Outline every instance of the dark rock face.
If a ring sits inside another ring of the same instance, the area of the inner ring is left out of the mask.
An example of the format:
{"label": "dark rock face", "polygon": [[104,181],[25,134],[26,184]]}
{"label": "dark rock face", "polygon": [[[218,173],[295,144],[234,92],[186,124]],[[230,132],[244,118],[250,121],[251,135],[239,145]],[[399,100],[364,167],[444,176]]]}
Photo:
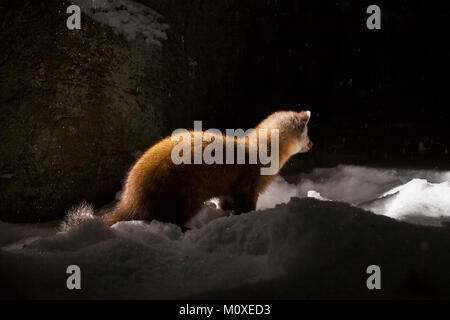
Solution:
{"label": "dark rock face", "polygon": [[[120,188],[125,175],[138,153],[179,127],[189,128],[195,120],[203,120],[208,127],[237,127],[232,122],[241,106],[235,104],[241,94],[237,89],[236,80],[242,61],[251,4],[244,6],[243,19],[237,7],[221,1],[204,7],[202,2],[177,2],[139,1],[143,4],[167,14],[171,27],[162,46],[149,44],[138,37],[130,42],[107,26],[102,25],[83,14],[81,30],[69,31],[66,27],[68,2],[52,1],[18,3],[6,0],[0,10],[4,27],[0,36],[8,46],[0,51],[1,95],[0,136],[4,152],[0,153],[0,219],[7,221],[38,221],[59,218],[73,205],[83,200],[99,205],[109,201]],[[246,116],[237,125],[244,128],[256,124],[262,117]]]}
{"label": "dark rock face", "polygon": [[161,48],[138,40],[131,43],[83,15],[82,30],[69,31],[66,27],[66,9],[69,4],[53,1],[16,3],[8,0],[2,10],[2,23],[7,27],[2,29],[1,39],[7,46],[1,51],[0,116],[0,138],[2,142],[2,151],[0,155],[0,219],[8,221],[39,221],[60,217],[68,207],[83,199],[98,204],[110,200],[119,188],[127,169],[135,159],[134,153],[145,149],[161,137],[163,124],[162,103],[164,76],[161,70]]}

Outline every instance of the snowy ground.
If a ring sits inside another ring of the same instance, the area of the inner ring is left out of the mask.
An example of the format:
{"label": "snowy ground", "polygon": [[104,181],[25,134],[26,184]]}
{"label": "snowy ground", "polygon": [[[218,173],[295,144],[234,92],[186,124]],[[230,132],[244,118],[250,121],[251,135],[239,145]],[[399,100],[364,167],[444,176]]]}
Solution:
{"label": "snowy ground", "polygon": [[[353,166],[340,166],[329,169],[317,169],[310,174],[302,175],[298,184],[289,184],[280,176],[259,199],[256,211],[236,216],[226,216],[219,210],[206,206],[190,224],[192,229],[184,233],[176,226],[155,221],[148,224],[141,221],[122,222],[108,229],[99,218],[87,220],[76,229],[69,232],[57,232],[57,223],[15,225],[0,222],[0,284],[3,297],[62,298],[273,298],[361,298],[450,297],[450,231],[448,224],[450,213],[450,172],[377,169]],[[72,264],[79,265],[82,271],[82,290],[69,291],[66,287],[66,267]],[[380,266],[382,274],[382,289],[375,292],[366,289],[366,268],[373,264]]]}

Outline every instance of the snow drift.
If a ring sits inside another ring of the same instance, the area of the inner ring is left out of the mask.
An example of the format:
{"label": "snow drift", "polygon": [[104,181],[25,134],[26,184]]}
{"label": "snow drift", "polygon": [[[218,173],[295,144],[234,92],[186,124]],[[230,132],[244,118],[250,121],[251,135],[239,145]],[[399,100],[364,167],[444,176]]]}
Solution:
{"label": "snow drift", "polygon": [[[340,166],[332,169],[320,169],[302,177],[299,184],[289,184],[279,176],[258,202],[258,210],[237,216],[227,216],[219,210],[206,205],[191,223],[192,229],[184,233],[177,226],[154,221],[147,223],[140,221],[120,222],[109,229],[98,216],[85,221],[77,228],[68,232],[57,232],[55,225],[33,226],[1,224],[0,276],[2,295],[38,298],[145,298],[149,299],[206,298],[389,298],[450,297],[450,256],[448,252],[450,233],[449,228],[423,226],[397,221],[385,215],[405,220],[412,216],[415,223],[439,224],[448,216],[449,176],[446,172],[385,170],[348,166]],[[374,292],[366,288],[367,267],[374,264],[380,266],[382,273],[382,290]],[[66,287],[66,268],[73,264],[80,266],[82,273],[82,289],[70,291]],[[378,214],[363,210],[357,206],[379,210]],[[308,193],[321,199],[305,198]]]}
{"label": "snow drift", "polygon": [[[259,198],[257,204],[257,211],[275,207],[277,204],[288,203],[292,197],[302,198],[309,197],[327,201],[339,201],[348,203],[354,206],[399,220],[425,225],[444,226],[450,222],[450,172],[443,172],[427,170],[383,169],[345,165],[340,165],[334,168],[325,168],[315,169],[311,174],[302,174],[297,177],[298,184],[290,184],[279,175]],[[224,214],[220,211],[202,210],[190,225],[199,227],[205,223]]]}
{"label": "snow drift", "polygon": [[450,171],[445,171],[394,169],[383,169],[341,165],[334,168],[316,169],[312,173],[299,176],[300,182],[296,185],[287,183],[280,176],[258,200],[258,209],[272,207],[274,203],[285,203],[292,197],[312,197],[321,200],[329,200],[346,202],[358,207],[383,215],[400,220],[418,224],[439,226],[447,224],[450,220]]}

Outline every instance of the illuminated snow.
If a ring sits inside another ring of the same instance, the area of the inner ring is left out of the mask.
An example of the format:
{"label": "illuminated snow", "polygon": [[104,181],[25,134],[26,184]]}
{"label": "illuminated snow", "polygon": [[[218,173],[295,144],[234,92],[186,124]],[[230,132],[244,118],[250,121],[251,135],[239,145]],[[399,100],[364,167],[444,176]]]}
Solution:
{"label": "illuminated snow", "polygon": [[[184,233],[175,225],[154,221],[147,223],[140,221],[119,222],[109,229],[98,216],[86,220],[78,227],[67,232],[57,232],[57,224],[12,224],[0,223],[0,281],[5,293],[43,298],[146,298],[227,297],[231,298],[280,297],[290,298],[369,297],[370,293],[359,283],[365,283],[365,267],[375,263],[388,270],[391,281],[382,294],[404,297],[401,290],[409,290],[409,281],[423,281],[432,293],[450,295],[450,256],[448,252],[450,233],[447,227],[426,227],[414,224],[440,225],[448,219],[450,209],[448,172],[375,169],[351,166],[339,166],[331,169],[318,169],[307,175],[301,174],[299,184],[289,184],[280,176],[258,200],[258,211],[230,216],[211,205],[204,207],[190,225],[192,229]],[[67,265],[78,264],[82,271],[82,291],[68,291],[65,286]],[[83,215],[90,215],[89,205],[79,209]],[[383,215],[414,223],[400,223]]]}
{"label": "illuminated snow", "polygon": [[312,173],[300,176],[302,180],[297,185],[289,184],[279,176],[263,195],[258,199],[258,209],[270,208],[280,203],[287,203],[291,197],[310,197],[322,200],[342,201],[378,214],[413,223],[428,225],[441,225],[441,223],[450,221],[450,171],[391,169],[381,169],[356,166],[346,166],[342,165],[335,168],[316,169]]}

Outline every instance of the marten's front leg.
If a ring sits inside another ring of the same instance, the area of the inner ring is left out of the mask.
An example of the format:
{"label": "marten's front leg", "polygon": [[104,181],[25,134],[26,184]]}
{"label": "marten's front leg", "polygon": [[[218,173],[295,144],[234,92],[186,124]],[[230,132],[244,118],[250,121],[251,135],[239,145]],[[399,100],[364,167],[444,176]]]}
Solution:
{"label": "marten's front leg", "polygon": [[233,211],[234,214],[238,214],[242,213],[256,210],[256,206],[257,198],[253,193],[240,193],[232,195],[220,197],[219,202],[219,209],[227,211]]}
{"label": "marten's front leg", "polygon": [[230,196],[224,196],[220,197],[218,205],[221,210],[228,211],[233,211],[235,210],[234,201],[232,197]]}
{"label": "marten's front leg", "polygon": [[232,200],[233,198],[233,210],[235,214],[239,214],[241,213],[248,212],[256,210],[256,206],[257,198],[253,193],[241,193],[233,195]]}

